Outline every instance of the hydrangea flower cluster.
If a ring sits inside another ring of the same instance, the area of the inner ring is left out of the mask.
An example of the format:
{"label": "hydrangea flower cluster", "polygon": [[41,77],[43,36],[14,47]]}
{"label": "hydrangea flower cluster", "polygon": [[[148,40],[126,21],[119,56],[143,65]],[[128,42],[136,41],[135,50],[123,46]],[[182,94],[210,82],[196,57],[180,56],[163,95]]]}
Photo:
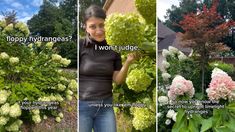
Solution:
{"label": "hydrangea flower cluster", "polygon": [[177,97],[183,95],[181,96],[185,95],[190,98],[192,98],[195,92],[193,85],[191,81],[187,80],[183,77],[179,75],[177,75],[173,80],[171,86],[170,85],[170,90],[168,92],[168,96],[170,100],[176,100]]}
{"label": "hydrangea flower cluster", "polygon": [[233,90],[235,90],[235,83],[229,75],[225,72],[218,68],[215,68],[212,72],[212,76],[211,74],[212,79],[209,85],[209,87],[206,91],[210,100],[217,100],[222,99],[227,100],[234,100],[235,98],[234,93],[233,95]]}
{"label": "hydrangea flower cluster", "polygon": [[165,105],[169,103],[169,100],[167,96],[159,96],[158,99],[159,105]]}
{"label": "hydrangea flower cluster", "polygon": [[137,92],[143,91],[147,89],[149,85],[150,87],[152,80],[152,78],[143,70],[145,69],[135,69],[133,70],[129,73],[127,78],[126,81],[127,84],[129,89],[131,89]]}
{"label": "hydrangea flower cluster", "polygon": [[64,66],[68,66],[71,62],[72,61],[66,58],[62,58],[60,55],[56,54],[52,54],[51,56],[51,60],[58,63],[62,64]]}
{"label": "hydrangea flower cluster", "polygon": [[114,13],[114,14],[109,15],[105,21],[105,27],[106,33],[105,31],[107,43],[114,46],[119,46],[134,45],[138,46],[142,44],[141,42],[143,41],[144,25],[140,23],[139,18],[140,18],[139,15],[135,14],[127,14],[123,15],[123,14]]}
{"label": "hydrangea flower cluster", "polygon": [[[15,123],[15,122],[11,124],[8,123],[10,120],[14,118],[14,119],[20,116],[21,114],[21,109],[19,104],[17,103],[14,104],[10,106],[10,104],[8,103],[4,103],[6,104],[0,105],[0,126],[3,126],[8,125],[4,128],[6,128],[6,130],[11,131],[11,130],[18,131],[19,128],[22,123],[22,121],[21,120],[17,120],[18,123]],[[3,90],[1,90],[0,93],[1,95],[3,92]]]}
{"label": "hydrangea flower cluster", "polygon": [[187,59],[187,57],[184,53],[180,51],[176,48],[172,46],[170,46],[169,46],[167,51],[167,49],[163,49],[162,54],[163,57],[166,58],[168,57],[166,56],[175,56],[176,54],[177,58],[178,59],[181,61]]}
{"label": "hydrangea flower cluster", "polygon": [[0,55],[0,61],[1,59],[4,60],[9,60],[10,64],[13,64],[11,65],[19,63],[19,58],[17,57],[10,57],[6,52],[2,52]]}
{"label": "hydrangea flower cluster", "polygon": [[168,111],[166,117],[171,119],[176,122],[177,111],[176,113],[175,111],[171,109],[169,110]]}
{"label": "hydrangea flower cluster", "polygon": [[6,20],[4,19],[0,21],[0,26],[3,30],[3,33],[9,33],[13,31],[15,29],[16,29],[18,33],[19,32],[23,33],[26,37],[27,36],[31,33],[30,32],[26,24],[22,22],[18,22],[14,24],[12,23],[11,23],[7,25]]}
{"label": "hydrangea flower cluster", "polygon": [[136,130],[142,130],[140,131],[144,130],[144,129],[149,127],[155,123],[155,113],[151,112],[149,109],[145,108],[131,108],[131,111],[134,116],[133,121],[132,119],[133,126],[134,126]]}
{"label": "hydrangea flower cluster", "polygon": [[8,96],[12,93],[6,90],[0,90],[0,105],[5,103],[8,97]]}
{"label": "hydrangea flower cluster", "polygon": [[40,113],[39,109],[33,109],[32,111],[31,109],[32,115],[32,120],[36,123],[40,123],[41,121]]}

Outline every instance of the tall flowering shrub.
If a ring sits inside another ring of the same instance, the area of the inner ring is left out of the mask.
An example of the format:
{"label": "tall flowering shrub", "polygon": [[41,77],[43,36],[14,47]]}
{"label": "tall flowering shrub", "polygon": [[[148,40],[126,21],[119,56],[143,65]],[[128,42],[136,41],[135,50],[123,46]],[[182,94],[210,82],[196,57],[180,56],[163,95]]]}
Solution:
{"label": "tall flowering shrub", "polygon": [[1,20],[0,23],[0,131],[19,131],[22,124],[25,120],[30,121],[33,123],[39,123],[48,116],[55,116],[57,122],[61,121],[64,115],[60,111],[63,101],[71,101],[74,93],[77,91],[77,81],[73,78],[69,78],[63,74],[62,68],[67,67],[71,61],[56,54],[56,49],[53,48],[54,43],[50,42],[45,43],[43,42],[37,42],[29,44],[16,42],[10,42],[6,41],[6,37],[11,35],[15,37],[28,37],[29,33],[28,28],[25,24],[19,22],[14,24],[4,25],[4,20]]}

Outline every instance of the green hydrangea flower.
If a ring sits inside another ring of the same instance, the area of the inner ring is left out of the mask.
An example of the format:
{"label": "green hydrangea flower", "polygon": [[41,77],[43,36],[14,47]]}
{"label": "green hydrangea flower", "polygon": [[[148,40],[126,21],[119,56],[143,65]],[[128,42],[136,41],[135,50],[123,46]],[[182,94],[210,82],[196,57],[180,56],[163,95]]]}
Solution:
{"label": "green hydrangea flower", "polygon": [[143,70],[145,69],[135,69],[133,70],[129,73],[127,78],[126,81],[128,88],[133,90],[137,92],[143,91],[147,89],[150,86],[153,79]]}

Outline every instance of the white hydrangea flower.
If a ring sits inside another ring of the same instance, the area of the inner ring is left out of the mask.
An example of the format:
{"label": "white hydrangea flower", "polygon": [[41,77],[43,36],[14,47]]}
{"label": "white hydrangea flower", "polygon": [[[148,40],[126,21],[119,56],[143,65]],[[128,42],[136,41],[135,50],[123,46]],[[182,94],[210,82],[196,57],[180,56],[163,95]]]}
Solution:
{"label": "white hydrangea flower", "polygon": [[62,58],[60,62],[62,64],[65,66],[68,66],[71,62],[71,60],[64,58]]}
{"label": "white hydrangea flower", "polygon": [[0,111],[0,115],[8,115],[10,111],[10,104],[9,103],[5,103],[5,104],[1,106]]}
{"label": "white hydrangea flower", "polygon": [[65,117],[64,116],[62,112],[61,112],[57,115],[61,118]]}
{"label": "white hydrangea flower", "polygon": [[32,49],[33,48],[33,44],[31,43],[27,46]]}
{"label": "white hydrangea flower", "polygon": [[2,28],[6,27],[6,23],[5,19],[4,19],[0,21],[0,27],[4,27]]}
{"label": "white hydrangea flower", "polygon": [[166,125],[169,125],[171,122],[170,118],[169,120],[168,118],[165,122]]}
{"label": "white hydrangea flower", "polygon": [[162,63],[163,68],[166,69],[170,67],[170,63],[166,62],[168,61],[163,60]]}
{"label": "white hydrangea flower", "polygon": [[167,96],[160,96],[158,97],[158,101],[161,105],[165,105],[169,103],[168,102],[169,100]]}
{"label": "white hydrangea flower", "polygon": [[68,79],[62,76],[60,78],[61,81],[65,81],[68,82]]}
{"label": "white hydrangea flower", "polygon": [[176,54],[180,51],[178,49],[172,46],[170,46],[168,47],[170,54]]}
{"label": "white hydrangea flower", "polygon": [[228,74],[222,70],[218,68],[214,68],[212,72],[211,78],[213,78],[218,75],[224,75],[228,76]]}
{"label": "white hydrangea flower", "polygon": [[52,49],[53,45],[54,45],[53,42],[48,42],[47,44],[46,42],[46,46],[48,49]]}
{"label": "white hydrangea flower", "polygon": [[61,118],[60,117],[56,117],[55,121],[56,119],[56,122],[60,123],[58,122],[61,122]]}
{"label": "white hydrangea flower", "polygon": [[29,30],[26,24],[22,22],[18,22],[17,24],[16,22],[15,28],[17,28],[23,32],[27,35],[29,35]]}
{"label": "white hydrangea flower", "polygon": [[73,95],[73,92],[71,90],[67,90],[64,92],[68,95]]}
{"label": "white hydrangea flower", "polygon": [[5,103],[7,99],[10,94],[11,93],[5,90],[0,90],[0,104],[4,104]]}
{"label": "white hydrangea flower", "polygon": [[8,59],[9,57],[9,56],[6,52],[2,52],[0,55],[0,59]]}
{"label": "white hydrangea flower", "polygon": [[40,41],[39,41],[35,42],[35,43],[37,47],[41,47],[42,42]]}
{"label": "white hydrangea flower", "polygon": [[47,116],[45,115],[43,115],[43,119],[46,120],[47,118]]}
{"label": "white hydrangea flower", "polygon": [[41,114],[40,113],[39,109],[33,109],[32,112],[33,114],[37,115]]}
{"label": "white hydrangea flower", "polygon": [[0,116],[0,126],[2,126],[6,125],[9,120],[9,117]]}
{"label": "white hydrangea flower", "polygon": [[6,73],[4,70],[0,70],[0,75],[5,75]]}
{"label": "white hydrangea flower", "polygon": [[14,122],[9,126],[7,126],[5,127],[7,131],[19,131],[19,128],[23,122],[22,121],[18,119],[18,120]]}
{"label": "white hydrangea flower", "polygon": [[168,81],[169,79],[170,77],[171,79],[171,75],[168,73],[162,73],[162,76],[164,81]]}
{"label": "white hydrangea flower", "polygon": [[66,99],[69,101],[73,100],[72,99],[72,96],[70,95],[66,95]]}
{"label": "white hydrangea flower", "polygon": [[57,94],[55,96],[56,100],[60,102],[64,101],[63,97],[61,95]]}
{"label": "white hydrangea flower", "polygon": [[60,55],[56,54],[52,54],[52,60],[55,61],[61,61],[62,57]]}
{"label": "white hydrangea flower", "polygon": [[10,57],[9,61],[10,61],[11,64],[15,64],[19,63],[19,58],[17,57]]}
{"label": "white hydrangea flower", "polygon": [[40,115],[36,114],[38,115],[34,115],[32,116],[32,120],[36,123],[40,123],[41,121]]}
{"label": "white hydrangea flower", "polygon": [[62,70],[60,69],[56,71],[59,73],[62,73]]}
{"label": "white hydrangea flower", "polygon": [[41,97],[37,100],[42,101],[48,102],[51,101],[50,97]]}
{"label": "white hydrangea flower", "polygon": [[168,50],[164,49],[163,48],[162,55],[164,58],[165,58],[170,55],[170,52]]}
{"label": "white hydrangea flower", "polygon": [[13,24],[12,23],[8,25],[4,28],[4,32],[11,32],[13,29]]}
{"label": "white hydrangea flower", "polygon": [[175,113],[175,111],[171,109],[169,110],[168,111],[166,117],[171,118],[172,118]]}
{"label": "white hydrangea flower", "polygon": [[54,95],[50,95],[49,97],[51,101],[56,101],[57,100],[55,96]]}
{"label": "white hydrangea flower", "polygon": [[172,120],[176,122],[177,117],[177,113],[174,113],[173,118],[172,116]]}
{"label": "white hydrangea flower", "polygon": [[69,84],[68,87],[69,88],[73,91],[77,91],[77,84],[76,80],[72,79]]}
{"label": "white hydrangea flower", "polygon": [[186,59],[187,59],[187,57],[184,53],[180,51],[178,57],[179,60],[182,61]]}
{"label": "white hydrangea flower", "polygon": [[157,118],[160,118],[162,115],[162,113],[158,112],[157,114]]}
{"label": "white hydrangea flower", "polygon": [[17,117],[21,115],[21,109],[19,104],[17,103],[13,104],[15,105],[10,106],[10,112],[9,113],[10,117]]}
{"label": "white hydrangea flower", "polygon": [[58,90],[60,91],[64,91],[66,88],[66,86],[62,84],[58,84]]}

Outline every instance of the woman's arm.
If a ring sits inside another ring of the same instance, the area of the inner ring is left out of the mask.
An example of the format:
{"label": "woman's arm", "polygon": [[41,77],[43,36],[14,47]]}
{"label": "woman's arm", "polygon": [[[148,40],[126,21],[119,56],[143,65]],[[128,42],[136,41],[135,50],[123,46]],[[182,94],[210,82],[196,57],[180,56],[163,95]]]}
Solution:
{"label": "woman's arm", "polygon": [[113,77],[113,81],[117,84],[118,84],[118,85],[123,83],[124,82],[125,82],[127,75],[130,64],[132,64],[135,59],[136,61],[137,55],[135,53],[132,53],[128,54],[127,60],[125,62],[122,67],[120,71],[114,71]]}

